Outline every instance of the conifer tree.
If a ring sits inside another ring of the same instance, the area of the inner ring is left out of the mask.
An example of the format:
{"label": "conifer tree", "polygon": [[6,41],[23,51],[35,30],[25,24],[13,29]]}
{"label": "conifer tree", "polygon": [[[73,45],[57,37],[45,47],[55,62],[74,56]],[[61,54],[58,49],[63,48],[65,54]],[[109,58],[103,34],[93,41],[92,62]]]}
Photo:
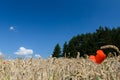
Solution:
{"label": "conifer tree", "polygon": [[61,49],[59,45],[60,44],[56,44],[56,45],[53,52],[52,57],[54,57],[59,58],[61,53]]}
{"label": "conifer tree", "polygon": [[68,54],[69,50],[68,52],[68,45],[66,41],[63,46],[63,51],[62,56],[64,57],[68,57],[69,55]]}
{"label": "conifer tree", "polygon": [[[114,45],[120,49],[120,27],[114,28],[104,27],[100,26],[97,30],[96,28],[96,31],[92,33],[89,32],[85,34],[80,34],[76,36],[73,36],[72,39],[69,40],[68,45],[66,41],[63,46],[63,51],[62,56],[70,58],[76,58],[78,52],[80,52],[80,56],[83,56],[83,58],[85,54],[89,55],[93,54],[91,55],[96,55],[96,50],[100,49],[101,46],[108,45]],[[57,44],[54,50],[53,57],[59,57],[61,52],[60,49],[60,48],[59,44]],[[106,55],[110,52],[116,52],[112,49],[106,49],[103,51],[107,54]],[[120,55],[118,52],[117,55],[117,56]]]}

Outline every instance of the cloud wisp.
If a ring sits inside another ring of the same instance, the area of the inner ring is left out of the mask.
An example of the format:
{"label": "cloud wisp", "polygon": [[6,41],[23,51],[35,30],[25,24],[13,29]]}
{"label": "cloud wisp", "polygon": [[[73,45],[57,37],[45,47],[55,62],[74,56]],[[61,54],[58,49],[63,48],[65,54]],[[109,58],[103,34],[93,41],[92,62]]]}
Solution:
{"label": "cloud wisp", "polygon": [[15,27],[11,26],[9,28],[10,31],[15,31]]}
{"label": "cloud wisp", "polygon": [[16,32],[18,32],[18,29],[17,31],[16,26],[10,26],[9,29],[9,31]]}
{"label": "cloud wisp", "polygon": [[0,52],[0,56],[4,55],[2,54],[4,53]]}
{"label": "cloud wisp", "polygon": [[23,47],[20,47],[17,52],[14,53],[17,55],[28,55],[33,54],[33,50],[31,49],[27,49]]}
{"label": "cloud wisp", "polygon": [[41,58],[41,57],[39,54],[35,54],[36,59],[37,58]]}

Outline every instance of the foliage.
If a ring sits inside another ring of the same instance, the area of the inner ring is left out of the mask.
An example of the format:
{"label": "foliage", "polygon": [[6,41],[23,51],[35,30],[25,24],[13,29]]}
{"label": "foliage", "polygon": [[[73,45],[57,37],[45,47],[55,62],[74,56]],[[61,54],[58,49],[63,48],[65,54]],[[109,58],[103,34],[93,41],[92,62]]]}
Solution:
{"label": "foliage", "polygon": [[53,51],[52,57],[58,57],[56,58],[60,57],[61,52],[59,44],[56,44],[55,48],[54,49],[54,53]]}
{"label": "foliage", "polygon": [[[119,34],[120,30],[120,27],[109,29],[111,28],[105,27],[100,26],[97,30],[96,28],[96,31],[92,33],[80,34],[76,36],[74,36],[67,42],[69,43],[65,42],[63,46],[63,51],[62,56],[64,56],[64,58],[66,53],[66,57],[73,58],[76,58],[78,52],[80,52],[80,56],[83,56],[87,54],[88,55],[92,55],[90,54],[95,55],[97,54],[95,53],[98,48],[99,50],[101,46],[108,45],[114,45],[118,47],[119,49],[120,47],[120,32]],[[104,50],[107,55],[108,55],[109,52],[116,52],[118,57],[119,54],[114,50],[112,49],[106,49]]]}
{"label": "foliage", "polygon": [[62,57],[68,57],[69,56],[68,51],[69,53],[68,49],[68,45],[66,41],[63,46],[63,50]]}

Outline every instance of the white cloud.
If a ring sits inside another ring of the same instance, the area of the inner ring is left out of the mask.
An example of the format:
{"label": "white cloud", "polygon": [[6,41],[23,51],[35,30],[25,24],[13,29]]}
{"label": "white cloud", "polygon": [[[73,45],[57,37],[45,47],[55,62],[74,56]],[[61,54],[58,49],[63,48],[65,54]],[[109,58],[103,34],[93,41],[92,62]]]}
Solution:
{"label": "white cloud", "polygon": [[8,30],[14,31],[15,29],[16,28],[12,26],[8,28],[10,29]]}
{"label": "white cloud", "polygon": [[0,56],[4,55],[2,54],[4,53],[0,52]]}
{"label": "white cloud", "polygon": [[41,58],[41,57],[39,54],[35,54],[36,59],[37,58]]}
{"label": "white cloud", "polygon": [[33,54],[33,50],[31,49],[27,49],[23,47],[20,47],[18,51],[14,53],[17,55],[26,55]]}

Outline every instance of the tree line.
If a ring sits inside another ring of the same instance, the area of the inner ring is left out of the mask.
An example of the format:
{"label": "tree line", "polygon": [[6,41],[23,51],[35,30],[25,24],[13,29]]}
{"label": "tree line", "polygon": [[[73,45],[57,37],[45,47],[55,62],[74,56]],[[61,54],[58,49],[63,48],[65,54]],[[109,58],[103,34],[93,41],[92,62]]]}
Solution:
{"label": "tree line", "polygon": [[[90,32],[85,34],[78,34],[77,36],[73,36],[69,41],[64,43],[63,46],[62,50],[58,42],[57,44],[56,44],[53,51],[52,57],[58,57],[56,58],[63,57],[72,58],[76,58],[76,57],[79,51],[80,55],[79,57],[85,57],[85,55],[94,55],[96,54],[96,50],[100,49],[101,46],[108,45],[114,45],[118,47],[120,50],[120,27],[114,28],[104,27],[100,26],[95,32],[91,33]],[[113,49],[106,49],[104,50],[107,56],[109,52],[116,52],[117,56],[118,55],[120,54],[118,53]]]}

